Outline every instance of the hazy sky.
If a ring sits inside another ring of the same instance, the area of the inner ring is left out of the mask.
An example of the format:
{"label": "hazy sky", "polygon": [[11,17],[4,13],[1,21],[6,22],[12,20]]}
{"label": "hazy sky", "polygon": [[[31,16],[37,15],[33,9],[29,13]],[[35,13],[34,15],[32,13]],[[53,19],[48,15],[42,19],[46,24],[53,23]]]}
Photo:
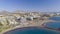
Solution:
{"label": "hazy sky", "polygon": [[49,11],[53,12],[51,11],[56,12],[54,11],[59,12],[60,10],[60,0],[0,0],[0,10],[6,10],[10,11],[19,10],[35,10],[42,11],[51,12]]}

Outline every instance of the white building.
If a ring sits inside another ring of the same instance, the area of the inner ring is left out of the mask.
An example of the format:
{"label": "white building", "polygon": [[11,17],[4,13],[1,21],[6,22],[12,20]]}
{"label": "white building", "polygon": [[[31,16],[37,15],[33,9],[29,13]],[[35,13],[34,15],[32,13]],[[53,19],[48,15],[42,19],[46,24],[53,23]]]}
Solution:
{"label": "white building", "polygon": [[15,21],[15,17],[13,16],[6,16],[7,21],[8,19],[9,25],[14,24],[19,24]]}
{"label": "white building", "polygon": [[57,13],[57,15],[60,15],[60,13]]}
{"label": "white building", "polygon": [[26,19],[29,20],[33,20],[33,17],[31,16],[27,16]]}
{"label": "white building", "polygon": [[26,22],[26,18],[22,17],[21,16],[21,21],[20,19],[21,23],[25,23]]}

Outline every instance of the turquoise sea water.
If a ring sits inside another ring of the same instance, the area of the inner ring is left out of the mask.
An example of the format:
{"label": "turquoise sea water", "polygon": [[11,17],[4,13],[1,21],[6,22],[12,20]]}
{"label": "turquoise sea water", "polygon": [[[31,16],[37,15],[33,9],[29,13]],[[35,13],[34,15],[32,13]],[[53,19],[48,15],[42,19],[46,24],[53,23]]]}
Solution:
{"label": "turquoise sea water", "polygon": [[[60,34],[60,33],[55,31],[49,30],[42,28],[31,27],[29,28],[21,28],[10,31],[9,31],[3,34]],[[60,22],[50,22],[45,24],[47,25],[45,26],[52,28],[60,28]],[[52,17],[49,19],[59,21],[60,19],[60,17]]]}
{"label": "turquoise sea water", "polygon": [[[51,28],[60,28],[60,16],[54,16],[54,17],[49,18],[50,20],[54,20],[57,21],[57,22],[49,22],[49,23],[46,23],[46,26]],[[59,22],[58,22],[59,21]]]}
{"label": "turquoise sea water", "polygon": [[4,33],[5,34],[60,34],[59,32],[48,30],[42,28],[30,27],[31,28],[27,28],[17,29]]}
{"label": "turquoise sea water", "polygon": [[59,16],[55,16],[48,19],[53,20],[60,21],[60,17]]}
{"label": "turquoise sea water", "polygon": [[45,26],[51,28],[57,28],[55,29],[60,28],[60,22],[49,22],[48,24],[47,22]]}
{"label": "turquoise sea water", "polygon": [[59,23],[58,21],[60,21],[60,20],[60,16],[55,16],[48,19],[53,20],[57,21],[57,22],[50,22],[46,23],[46,25],[44,26],[51,28],[60,28],[60,22]]}

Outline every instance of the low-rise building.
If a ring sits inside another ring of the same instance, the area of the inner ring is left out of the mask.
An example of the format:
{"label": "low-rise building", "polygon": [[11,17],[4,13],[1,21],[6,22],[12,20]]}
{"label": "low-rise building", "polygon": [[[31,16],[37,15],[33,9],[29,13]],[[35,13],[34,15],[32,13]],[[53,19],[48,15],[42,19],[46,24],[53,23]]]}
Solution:
{"label": "low-rise building", "polygon": [[7,25],[7,21],[5,16],[1,15],[0,16],[0,23],[4,25]]}

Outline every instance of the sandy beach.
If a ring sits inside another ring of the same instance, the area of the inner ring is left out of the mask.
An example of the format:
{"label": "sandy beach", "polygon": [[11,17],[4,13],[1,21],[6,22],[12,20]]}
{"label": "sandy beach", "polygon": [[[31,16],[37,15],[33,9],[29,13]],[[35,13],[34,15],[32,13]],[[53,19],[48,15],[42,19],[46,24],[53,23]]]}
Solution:
{"label": "sandy beach", "polygon": [[30,23],[27,25],[19,25],[15,27],[7,29],[7,30],[1,32],[0,34],[4,34],[4,33],[9,31],[12,30],[19,28],[26,27],[30,27],[34,26],[39,27],[45,27],[41,25],[45,23],[47,23],[53,21],[51,20],[43,20],[45,21],[41,21],[38,23],[34,23],[30,24]]}

